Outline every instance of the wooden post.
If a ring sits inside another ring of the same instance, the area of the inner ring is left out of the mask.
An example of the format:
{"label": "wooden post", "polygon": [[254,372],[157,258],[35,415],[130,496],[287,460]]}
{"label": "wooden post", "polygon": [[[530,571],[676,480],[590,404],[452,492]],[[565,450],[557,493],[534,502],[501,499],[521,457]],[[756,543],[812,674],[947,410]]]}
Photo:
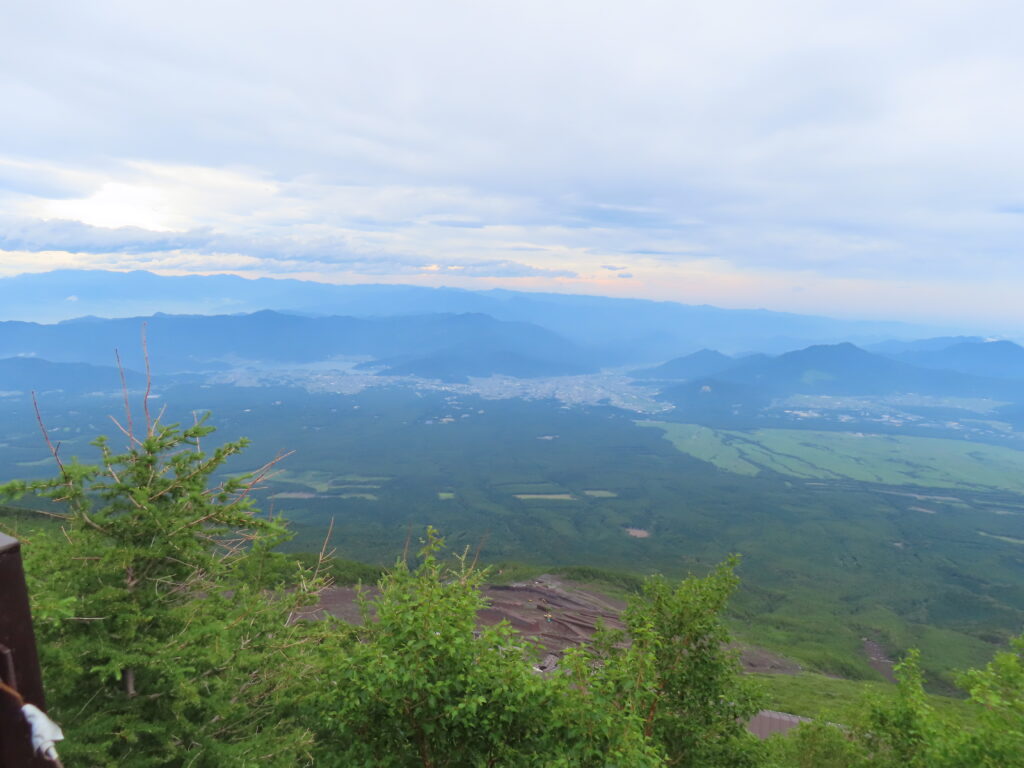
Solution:
{"label": "wooden post", "polygon": [[[44,709],[42,683],[19,542],[15,539],[0,533],[0,680],[18,692],[25,702]],[[11,696],[0,691],[0,766],[21,767],[40,766],[53,766],[50,762],[34,756],[29,736],[29,729],[21,713],[19,703]]]}

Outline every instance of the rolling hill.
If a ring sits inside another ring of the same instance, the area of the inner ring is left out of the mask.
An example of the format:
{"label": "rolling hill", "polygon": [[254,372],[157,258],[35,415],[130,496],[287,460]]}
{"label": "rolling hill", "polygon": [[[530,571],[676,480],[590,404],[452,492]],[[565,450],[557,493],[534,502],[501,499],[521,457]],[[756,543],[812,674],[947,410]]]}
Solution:
{"label": "rolling hill", "polygon": [[817,345],[771,358],[757,357],[738,361],[735,365],[714,375],[664,389],[660,395],[668,401],[688,407],[696,407],[703,401],[710,407],[757,407],[772,398],[788,397],[795,394],[840,395],[879,395],[906,393],[1015,400],[1020,394],[1020,387],[1012,382],[951,371],[927,369],[865,351],[848,342],[834,345]]}
{"label": "rolling hill", "polygon": [[[118,391],[122,385],[119,371],[115,367],[90,365],[85,363],[60,363],[32,357],[0,358],[0,391],[13,392],[37,391],[42,392],[59,391],[69,394],[84,394],[94,392]],[[125,381],[130,390],[145,386],[145,379],[140,373],[125,370]]]}
{"label": "rolling hill", "polygon": [[703,349],[689,355],[675,358],[657,366],[632,371],[631,375],[638,378],[649,379],[688,379],[711,376],[733,367],[736,363],[736,359],[711,349]]}
{"label": "rolling hill", "polygon": [[[23,322],[0,322],[0,357],[35,356],[62,362],[109,363],[117,348],[128,365],[142,367],[140,333],[145,322],[153,365],[162,372],[215,370],[230,362],[253,361],[280,365],[312,363],[338,356],[359,356],[381,359],[401,357],[412,360],[448,353],[451,375],[480,375],[482,360],[499,367],[500,352],[519,357],[518,370],[527,371],[530,360],[543,361],[546,374],[592,371],[598,368],[592,354],[536,324],[500,321],[482,314],[443,314],[373,318],[297,316],[267,310],[245,315],[156,315],[146,318],[103,319],[86,318],[49,325]],[[451,357],[451,349],[461,350],[458,360]],[[458,374],[456,367],[467,369]]]}

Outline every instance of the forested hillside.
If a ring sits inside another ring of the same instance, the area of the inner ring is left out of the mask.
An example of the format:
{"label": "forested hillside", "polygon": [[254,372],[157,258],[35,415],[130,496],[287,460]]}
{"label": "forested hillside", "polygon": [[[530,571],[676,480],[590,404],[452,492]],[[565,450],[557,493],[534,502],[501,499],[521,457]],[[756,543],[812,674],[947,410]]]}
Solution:
{"label": "forested hillside", "polygon": [[567,651],[553,674],[532,670],[537,653],[506,624],[477,631],[481,584],[486,575],[468,550],[451,560],[433,528],[389,570],[365,599],[364,623],[294,619],[326,584],[328,552],[306,566],[272,550],[288,536],[286,525],[255,510],[249,494],[269,468],[214,483],[214,474],[245,442],[224,443],[205,454],[199,446],[213,431],[201,421],[184,429],[152,419],[147,412],[136,424],[126,418],[124,450],[101,438],[96,465],[60,462],[53,479],[10,483],[0,489],[9,499],[37,493],[61,504],[60,534],[42,522],[23,529],[46,683],[54,717],[65,724],[64,753],[69,764],[240,766],[252,764],[350,766],[773,766],[933,766],[1024,765],[1024,640],[962,679],[976,710],[968,722],[944,722],[924,699],[916,653],[903,661],[897,698],[867,703],[847,729],[821,722],[761,744],[743,728],[763,700],[755,684],[741,676],[721,614],[737,583],[732,559],[702,578],[649,578],[624,614],[625,632],[598,632],[590,643]]}

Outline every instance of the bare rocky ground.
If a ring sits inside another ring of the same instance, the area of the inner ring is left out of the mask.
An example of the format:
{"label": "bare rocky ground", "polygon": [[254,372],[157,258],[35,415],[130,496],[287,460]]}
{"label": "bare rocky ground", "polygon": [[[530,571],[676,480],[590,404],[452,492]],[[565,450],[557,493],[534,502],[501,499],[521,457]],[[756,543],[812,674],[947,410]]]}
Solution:
{"label": "bare rocky ground", "polygon": [[896,679],[894,670],[895,662],[888,654],[885,648],[880,643],[873,639],[867,638],[862,638],[862,644],[863,650],[868,659],[869,665],[881,674],[888,682],[895,683]]}
{"label": "bare rocky ground", "polygon": [[[504,620],[524,636],[539,644],[551,655],[559,656],[565,649],[588,641],[600,621],[609,628],[623,628],[619,615],[625,607],[625,602],[583,585],[554,576],[544,575],[534,580],[506,585],[488,585],[483,590],[490,604],[478,613],[480,625],[494,625]],[[356,589],[349,587],[333,587],[323,593],[318,607],[306,615],[311,618],[329,614],[349,622],[358,623],[361,619],[356,599]],[[760,648],[738,644],[744,669],[749,672],[783,674],[797,674],[802,668],[793,661]]]}

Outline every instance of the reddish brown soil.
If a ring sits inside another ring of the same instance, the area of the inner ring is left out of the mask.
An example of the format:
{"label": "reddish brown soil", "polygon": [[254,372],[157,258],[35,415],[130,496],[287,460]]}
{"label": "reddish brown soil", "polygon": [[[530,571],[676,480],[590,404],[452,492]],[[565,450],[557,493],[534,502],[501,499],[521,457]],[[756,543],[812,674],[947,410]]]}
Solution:
{"label": "reddish brown soil", "polygon": [[888,655],[884,647],[876,641],[868,638],[863,638],[862,642],[863,646],[863,650],[868,659],[869,665],[884,676],[889,682],[896,682],[894,670],[895,662]]}
{"label": "reddish brown soil", "polygon": [[[625,607],[625,602],[579,584],[545,574],[535,580],[503,586],[489,585],[483,591],[490,605],[478,613],[480,625],[492,626],[504,620],[522,634],[556,655],[589,639],[599,621],[609,628],[623,628],[619,615]],[[315,619],[325,612],[349,622],[357,623],[361,621],[354,587],[334,587],[323,592],[318,608],[304,615]],[[738,645],[744,669],[752,672],[786,674],[796,674],[801,668],[794,662],[760,648]]]}

